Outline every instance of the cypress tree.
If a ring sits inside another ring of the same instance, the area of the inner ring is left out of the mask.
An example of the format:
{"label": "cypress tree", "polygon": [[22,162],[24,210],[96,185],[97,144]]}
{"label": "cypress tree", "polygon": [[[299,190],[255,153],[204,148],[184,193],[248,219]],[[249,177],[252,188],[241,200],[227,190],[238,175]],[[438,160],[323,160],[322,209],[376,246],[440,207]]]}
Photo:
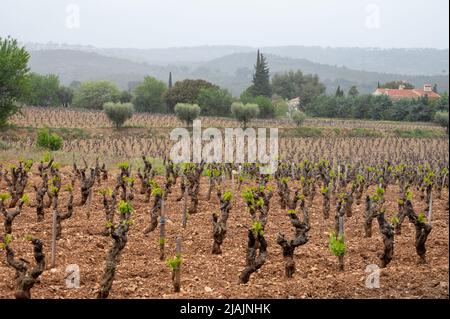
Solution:
{"label": "cypress tree", "polygon": [[257,61],[255,67],[255,72],[253,76],[253,84],[250,89],[250,93],[254,96],[262,96],[271,97],[270,74],[268,64],[263,54],[262,55],[258,49],[257,56]]}
{"label": "cypress tree", "polygon": [[169,91],[171,89],[173,85],[172,82],[172,74],[170,71],[169,76],[169,80],[168,85]]}
{"label": "cypress tree", "polygon": [[438,93],[438,88],[437,84],[434,84],[432,91],[435,93]]}
{"label": "cypress tree", "polygon": [[344,92],[340,87],[339,85],[338,87],[335,94],[336,97],[342,97],[344,96]]}

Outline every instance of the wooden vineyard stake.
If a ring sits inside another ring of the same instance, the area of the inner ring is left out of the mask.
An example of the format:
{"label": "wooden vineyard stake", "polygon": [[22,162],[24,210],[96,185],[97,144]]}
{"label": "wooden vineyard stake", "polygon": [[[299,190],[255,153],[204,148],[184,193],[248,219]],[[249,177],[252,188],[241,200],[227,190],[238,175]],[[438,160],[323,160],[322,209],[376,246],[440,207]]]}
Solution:
{"label": "wooden vineyard stake", "polygon": [[344,176],[344,181],[347,182],[348,173],[348,169],[347,165],[345,165]]}
{"label": "wooden vineyard stake", "polygon": [[235,177],[236,171],[234,170],[232,170],[231,175],[231,185],[233,191],[235,188]]}
{"label": "wooden vineyard stake", "polygon": [[90,218],[90,213],[92,201],[92,188],[90,188],[88,197],[88,201],[87,214],[86,212],[87,216],[88,221]]}
{"label": "wooden vineyard stake", "polygon": [[176,257],[179,261],[176,266],[175,269],[174,284],[174,288],[175,292],[179,292],[181,287],[181,236],[178,236],[176,240]]}
{"label": "wooden vineyard stake", "polygon": [[189,189],[185,188],[183,196],[183,203],[182,220],[182,227],[185,228],[186,228],[187,222],[187,206],[188,194],[188,190]]}
{"label": "wooden vineyard stake", "polygon": [[431,191],[430,195],[428,211],[428,222],[431,226],[432,215],[432,211],[433,199],[432,193]]}
{"label": "wooden vineyard stake", "polygon": [[[339,238],[344,238],[344,216],[340,214],[339,215],[338,221],[339,225]],[[342,254],[338,256],[339,270],[343,271],[344,269],[344,254]]]}
{"label": "wooden vineyard stake", "polygon": [[164,260],[165,258],[165,212],[165,203],[163,198],[161,205],[160,224],[160,237],[159,241],[160,249],[160,260]]}
{"label": "wooden vineyard stake", "polygon": [[342,236],[344,235],[344,216],[339,216],[339,235]]}
{"label": "wooden vineyard stake", "polygon": [[56,240],[57,234],[57,211],[55,210],[53,210],[52,223],[52,234],[51,253],[51,268],[55,268],[56,262],[56,244],[57,238]]}
{"label": "wooden vineyard stake", "polygon": [[221,179],[222,184],[221,187],[224,188],[225,188],[226,178],[225,174],[226,173],[222,172]]}
{"label": "wooden vineyard stake", "polygon": [[340,188],[340,165],[337,166],[337,171],[336,175],[337,181],[335,187],[333,189],[334,191],[338,191]]}

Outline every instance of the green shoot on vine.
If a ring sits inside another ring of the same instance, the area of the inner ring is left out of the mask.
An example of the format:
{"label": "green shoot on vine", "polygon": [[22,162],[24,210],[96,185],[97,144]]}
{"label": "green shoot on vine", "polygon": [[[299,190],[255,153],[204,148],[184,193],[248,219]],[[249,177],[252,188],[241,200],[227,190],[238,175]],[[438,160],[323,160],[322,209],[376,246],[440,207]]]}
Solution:
{"label": "green shoot on vine", "polygon": [[125,161],[123,162],[121,162],[117,164],[118,168],[126,170],[130,169],[129,168],[129,162]]}
{"label": "green shoot on vine", "polygon": [[252,226],[252,232],[254,236],[260,235],[263,236],[264,234],[263,227],[260,221],[255,221]]}
{"label": "green shoot on vine", "polygon": [[423,224],[426,222],[426,217],[425,213],[421,212],[422,213],[419,213],[418,217],[418,221]]}
{"label": "green shoot on vine", "polygon": [[223,196],[223,200],[225,201],[229,201],[231,200],[233,195],[232,194],[230,191],[226,191]]}
{"label": "green shoot on vine", "polygon": [[391,218],[391,222],[394,226],[398,224],[399,222],[399,218],[396,216],[394,216]]}
{"label": "green shoot on vine", "polygon": [[29,196],[28,194],[24,194],[21,198],[20,200],[24,203],[26,204],[29,203]]}
{"label": "green shoot on vine", "polygon": [[329,237],[329,247],[332,254],[338,257],[344,255],[346,251],[346,247],[344,239],[344,237],[340,235],[336,236],[335,232],[332,232]]}
{"label": "green shoot on vine", "polygon": [[0,200],[3,201],[4,201],[10,198],[12,196],[8,193],[0,193]]}
{"label": "green shoot on vine", "polygon": [[121,200],[119,203],[119,210],[120,214],[129,214],[133,212],[133,208],[132,208],[131,204],[125,201]]}
{"label": "green shoot on vine", "polygon": [[181,266],[182,262],[181,256],[182,255],[178,254],[176,256],[167,260],[167,265],[173,270],[177,269]]}

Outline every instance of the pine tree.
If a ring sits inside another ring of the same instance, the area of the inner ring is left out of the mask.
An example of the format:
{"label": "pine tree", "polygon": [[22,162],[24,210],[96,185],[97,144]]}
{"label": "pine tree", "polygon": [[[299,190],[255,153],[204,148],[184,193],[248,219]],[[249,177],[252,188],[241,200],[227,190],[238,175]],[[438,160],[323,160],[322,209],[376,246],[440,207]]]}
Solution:
{"label": "pine tree", "polygon": [[171,89],[173,85],[172,82],[172,74],[170,71],[169,76],[169,80],[168,85],[169,91]]}
{"label": "pine tree", "polygon": [[262,55],[258,49],[257,56],[257,61],[255,67],[255,72],[253,78],[253,84],[250,88],[250,93],[254,96],[262,96],[271,97],[270,74],[268,64],[263,54]]}

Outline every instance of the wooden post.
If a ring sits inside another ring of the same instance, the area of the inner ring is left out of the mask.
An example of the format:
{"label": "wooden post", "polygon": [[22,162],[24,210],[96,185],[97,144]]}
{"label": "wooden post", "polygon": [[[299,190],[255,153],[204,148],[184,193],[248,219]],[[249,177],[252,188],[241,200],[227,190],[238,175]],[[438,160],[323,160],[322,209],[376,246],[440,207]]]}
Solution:
{"label": "wooden post", "polygon": [[[344,236],[344,217],[340,215],[338,219],[339,221],[339,233],[338,238],[340,238]],[[338,255],[339,271],[344,271],[344,255],[340,255],[339,257]]]}
{"label": "wooden post", "polygon": [[339,236],[343,236],[344,234],[344,216],[341,216],[340,214],[338,221],[339,219]]}
{"label": "wooden post", "polygon": [[433,198],[433,194],[431,189],[430,200],[428,206],[429,206],[428,209],[428,222],[431,226],[432,212]]}
{"label": "wooden post", "polygon": [[177,256],[179,254],[181,254],[181,236],[177,236],[176,241],[176,252]]}
{"label": "wooden post", "polygon": [[348,169],[347,165],[345,165],[344,176],[344,181],[347,182]]}
{"label": "wooden post", "polygon": [[226,179],[225,174],[223,171],[221,176],[222,186],[223,190],[226,186],[225,187]]}
{"label": "wooden post", "polygon": [[337,168],[337,172],[336,174],[337,180],[335,189],[338,190],[340,189],[340,165],[338,165]]}
{"label": "wooden post", "polygon": [[161,200],[161,205],[160,224],[160,237],[159,241],[160,247],[160,260],[164,260],[165,258],[165,233],[165,206],[164,199]]}
{"label": "wooden post", "polygon": [[92,200],[92,186],[89,190],[88,201],[88,205],[86,215],[87,213],[87,218],[89,221],[90,217],[90,212]]}
{"label": "wooden post", "polygon": [[55,268],[56,262],[56,245],[57,219],[57,212],[54,208],[53,210],[52,223],[52,234],[51,253],[51,268]]}
{"label": "wooden post", "polygon": [[236,171],[234,170],[232,170],[231,173],[231,184],[233,185],[231,185],[233,192],[235,188],[235,175]]}
{"label": "wooden post", "polygon": [[182,220],[182,227],[185,228],[186,228],[187,222],[187,208],[188,190],[186,186],[183,196],[183,203]]}
{"label": "wooden post", "polygon": [[[174,292],[180,292],[181,282],[181,265],[178,265],[173,271],[173,278]],[[177,236],[176,241],[176,254],[177,258],[181,258],[181,236]]]}

